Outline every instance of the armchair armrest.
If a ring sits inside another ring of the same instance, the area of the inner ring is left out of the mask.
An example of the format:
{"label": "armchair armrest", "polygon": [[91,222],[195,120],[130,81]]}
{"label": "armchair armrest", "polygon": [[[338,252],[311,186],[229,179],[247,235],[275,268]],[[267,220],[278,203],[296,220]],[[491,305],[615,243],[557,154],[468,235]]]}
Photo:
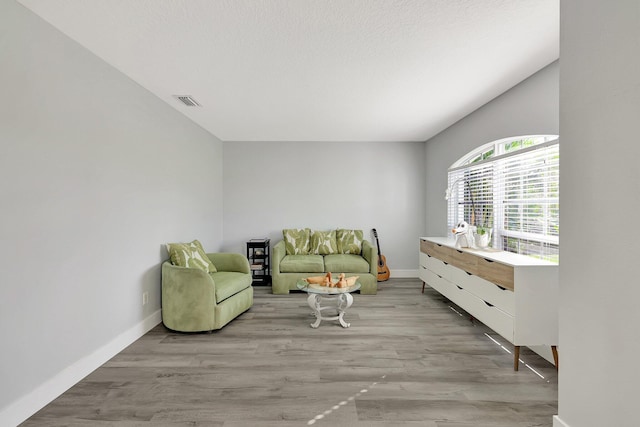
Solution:
{"label": "armchair armrest", "polygon": [[370,265],[370,273],[377,277],[377,268],[378,259],[377,250],[368,240],[364,240],[362,248],[362,254],[365,259]]}
{"label": "armchair armrest", "polygon": [[218,271],[224,271],[237,272],[251,274],[249,262],[244,255],[237,253],[209,253],[207,255]]}
{"label": "armchair armrest", "polygon": [[212,330],[214,326],[215,287],[215,283],[209,274],[200,269],[175,266],[165,261],[162,265],[162,311],[163,323],[170,329],[185,331],[197,331]]}

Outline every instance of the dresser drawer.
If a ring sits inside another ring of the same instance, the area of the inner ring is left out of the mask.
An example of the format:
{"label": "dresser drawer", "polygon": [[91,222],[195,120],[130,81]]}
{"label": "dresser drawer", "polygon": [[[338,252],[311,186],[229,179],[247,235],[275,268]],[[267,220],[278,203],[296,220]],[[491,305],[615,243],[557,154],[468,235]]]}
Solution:
{"label": "dresser drawer", "polygon": [[492,304],[501,310],[511,315],[515,315],[515,296],[514,292],[504,287],[499,286],[478,276],[459,269],[456,269],[452,271],[452,281],[462,287],[467,291],[479,298]]}
{"label": "dresser drawer", "polygon": [[425,279],[423,279],[429,286],[440,293],[447,298],[452,301],[457,297],[458,292],[458,288],[453,284],[441,276],[440,276],[429,269],[425,270]]}
{"label": "dresser drawer", "polygon": [[450,261],[452,256],[454,252],[456,252],[453,248],[428,241],[421,240],[421,252],[425,253],[431,256],[441,259],[445,261]]}
{"label": "dresser drawer", "polygon": [[478,320],[513,344],[514,341],[514,317],[468,292],[463,289],[456,288],[459,291],[455,298],[449,298]]}
{"label": "dresser drawer", "polygon": [[438,245],[434,244],[436,243],[420,239],[420,252],[433,255],[433,248]]}
{"label": "dresser drawer", "polygon": [[419,279],[423,281],[423,282],[427,282],[428,278],[428,274],[426,274],[430,271],[428,270],[422,265],[420,265],[419,268]]}
{"label": "dresser drawer", "polygon": [[512,266],[493,261],[479,256],[476,266],[476,270],[471,272],[489,281],[500,285],[511,290],[514,290],[514,270]]}
{"label": "dresser drawer", "polygon": [[428,256],[425,260],[425,267],[435,273],[448,279],[451,279],[451,274],[449,264],[439,259],[432,256]]}
{"label": "dresser drawer", "polygon": [[425,253],[421,252],[419,254],[419,260],[420,266],[425,267],[427,267],[427,261],[429,256]]}

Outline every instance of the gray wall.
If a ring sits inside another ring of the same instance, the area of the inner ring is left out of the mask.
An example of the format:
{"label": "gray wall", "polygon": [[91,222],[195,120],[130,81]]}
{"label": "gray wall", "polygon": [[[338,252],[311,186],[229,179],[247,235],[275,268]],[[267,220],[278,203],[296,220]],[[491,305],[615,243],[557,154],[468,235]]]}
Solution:
{"label": "gray wall", "polygon": [[[222,143],[13,1],[0,1],[0,92],[4,96],[0,106],[0,327],[3,349],[0,353],[0,425],[12,425],[35,410],[137,338],[160,320],[160,263],[166,256],[162,243],[200,238],[207,249],[215,250],[222,246]],[[142,307],[142,291],[149,291],[150,303]]]}
{"label": "gray wall", "polygon": [[282,238],[282,229],[298,227],[326,230],[342,227],[363,229],[366,237],[371,239],[370,228],[377,228],[382,251],[386,257],[393,276],[409,275],[415,277],[418,263],[418,238],[424,228],[425,184],[423,163],[424,155],[424,143],[388,143],[234,142],[224,144],[224,212],[225,234],[224,245],[227,250],[244,251],[244,244],[249,238],[270,237],[273,244]]}
{"label": "gray wall", "polygon": [[640,290],[638,268],[640,232],[636,224],[640,210],[640,169],[638,165],[638,121],[640,113],[640,8],[637,1],[562,0],[561,5],[561,50],[560,97],[562,210],[561,254],[559,415],[554,426],[587,427],[613,426],[629,427],[638,425],[637,403],[640,378],[637,367],[640,344],[638,336]]}
{"label": "gray wall", "polygon": [[530,134],[559,134],[559,65],[556,61],[429,140],[426,146],[424,168],[426,172],[426,228],[424,236],[447,236],[447,210],[444,194],[447,184],[447,170],[457,160],[465,154],[483,144],[506,137]]}

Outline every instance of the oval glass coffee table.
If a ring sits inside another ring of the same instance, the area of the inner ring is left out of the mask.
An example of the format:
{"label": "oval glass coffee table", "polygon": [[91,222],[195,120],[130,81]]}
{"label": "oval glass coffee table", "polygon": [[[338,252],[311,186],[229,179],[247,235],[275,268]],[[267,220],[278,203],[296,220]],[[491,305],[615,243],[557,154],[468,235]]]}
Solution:
{"label": "oval glass coffee table", "polygon": [[[353,304],[353,299],[351,292],[357,291],[361,288],[361,284],[357,282],[352,286],[344,288],[330,287],[307,283],[305,279],[300,279],[297,283],[297,288],[308,293],[307,303],[311,307],[317,320],[309,326],[313,328],[318,328],[322,320],[338,320],[341,326],[345,328],[350,327],[350,323],[345,322],[344,317],[345,312]],[[336,311],[336,315],[332,316],[323,316],[323,310],[331,310]],[[331,303],[328,305],[322,305],[326,303]]]}

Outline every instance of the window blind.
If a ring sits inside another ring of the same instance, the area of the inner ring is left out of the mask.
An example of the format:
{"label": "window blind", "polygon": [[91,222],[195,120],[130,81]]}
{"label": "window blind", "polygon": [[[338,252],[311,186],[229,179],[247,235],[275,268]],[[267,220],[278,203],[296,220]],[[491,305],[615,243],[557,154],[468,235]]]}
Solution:
{"label": "window blind", "polygon": [[449,231],[460,221],[464,220],[477,227],[492,232],[491,245],[496,248],[555,261],[559,261],[559,141],[556,139],[542,144],[513,151],[505,151],[506,144],[496,148],[496,156],[449,169],[448,181],[449,185],[448,222]]}

